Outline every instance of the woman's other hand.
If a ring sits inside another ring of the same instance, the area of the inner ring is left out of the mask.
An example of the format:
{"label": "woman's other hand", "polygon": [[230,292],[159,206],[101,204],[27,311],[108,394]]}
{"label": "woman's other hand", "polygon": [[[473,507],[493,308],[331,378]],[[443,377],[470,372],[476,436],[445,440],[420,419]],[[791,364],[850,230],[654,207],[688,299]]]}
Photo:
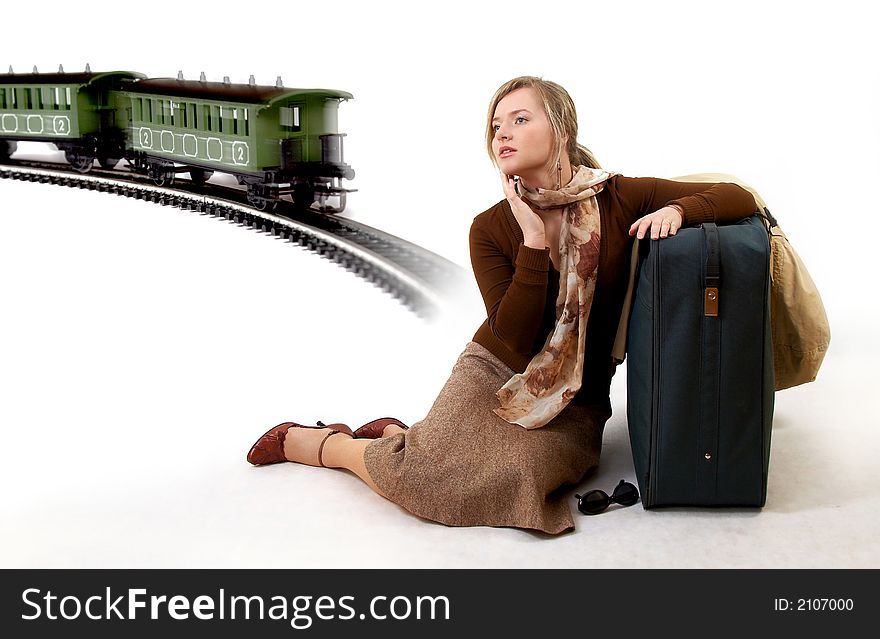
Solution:
{"label": "woman's other hand", "polygon": [[514,180],[505,173],[500,172],[504,194],[523,233],[524,239],[524,245],[533,248],[542,249],[546,248],[545,229],[543,221],[516,192]]}
{"label": "woman's other hand", "polygon": [[630,226],[629,233],[630,236],[637,234],[637,239],[643,239],[647,230],[650,228],[651,234],[651,239],[655,239],[665,238],[670,235],[675,235],[677,231],[683,225],[683,215],[679,208],[674,206],[666,206],[658,210],[639,219]]}

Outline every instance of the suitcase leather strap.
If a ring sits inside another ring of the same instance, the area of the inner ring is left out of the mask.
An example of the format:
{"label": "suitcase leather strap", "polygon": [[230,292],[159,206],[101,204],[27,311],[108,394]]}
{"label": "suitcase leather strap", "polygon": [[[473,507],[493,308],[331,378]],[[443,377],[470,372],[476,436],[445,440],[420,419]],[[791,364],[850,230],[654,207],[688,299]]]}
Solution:
{"label": "suitcase leather strap", "polygon": [[719,304],[720,278],[720,245],[717,225],[713,223],[704,223],[702,227],[704,232],[707,253],[704,280],[704,315],[717,317]]}
{"label": "suitcase leather strap", "polygon": [[[704,273],[704,294],[706,310],[701,320],[701,334],[700,407],[699,451],[700,457],[697,475],[697,496],[700,503],[712,504],[716,498],[717,454],[720,412],[719,402],[721,365],[720,359],[721,333],[721,323],[718,313],[718,299],[721,286],[720,259],[720,241],[717,226],[713,223],[704,223],[702,227],[704,234],[706,253],[706,259]],[[710,300],[710,291],[715,293],[714,299]]]}

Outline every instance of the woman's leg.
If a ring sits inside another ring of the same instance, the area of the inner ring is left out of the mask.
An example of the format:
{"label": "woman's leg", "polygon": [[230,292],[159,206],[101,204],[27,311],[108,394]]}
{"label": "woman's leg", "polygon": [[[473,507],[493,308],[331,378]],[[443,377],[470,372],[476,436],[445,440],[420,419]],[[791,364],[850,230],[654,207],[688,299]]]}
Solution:
{"label": "woman's leg", "polygon": [[344,468],[351,471],[361,479],[376,493],[385,497],[373,481],[366,468],[364,460],[364,450],[374,439],[355,439],[346,435],[335,435],[328,439],[322,452],[322,459],[325,466],[332,468]]}
{"label": "woman's leg", "polygon": [[[364,461],[364,449],[373,439],[355,439],[348,435],[341,433],[326,438],[320,459],[326,467],[347,469],[353,472],[378,494],[385,497],[375,484],[366,469]],[[285,455],[288,460],[320,467],[317,450],[330,429],[302,429],[292,428],[287,432],[284,442]],[[405,430],[393,424],[389,424],[383,431],[383,437],[388,437]]]}

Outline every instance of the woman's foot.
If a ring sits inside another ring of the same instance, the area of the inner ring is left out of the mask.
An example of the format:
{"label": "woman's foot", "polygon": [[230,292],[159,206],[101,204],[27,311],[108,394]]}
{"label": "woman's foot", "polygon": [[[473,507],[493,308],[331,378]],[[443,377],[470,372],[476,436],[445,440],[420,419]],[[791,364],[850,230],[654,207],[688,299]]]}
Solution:
{"label": "woman's foot", "polygon": [[[319,430],[323,431],[322,439],[325,441],[332,433],[341,432],[350,438],[354,434],[347,425],[341,423],[326,425],[319,421],[315,427],[302,425],[292,422],[284,422],[270,429],[259,438],[251,448],[247,456],[247,461],[256,466],[291,461],[285,454],[285,445],[289,431],[306,431]],[[322,465],[321,454],[323,441],[317,445],[317,451],[315,456],[305,456],[304,451],[300,451],[298,457],[304,457],[303,463],[308,463],[312,465]],[[317,464],[312,462],[316,460]]]}
{"label": "woman's foot", "polygon": [[399,433],[405,432],[406,429],[398,425],[394,424],[389,424],[384,427],[381,438],[385,438],[390,437]]}
{"label": "woman's foot", "polygon": [[362,426],[354,431],[354,437],[360,439],[376,439],[389,437],[408,430],[408,426],[396,418],[384,417],[372,421]]}
{"label": "woman's foot", "polygon": [[334,430],[330,428],[306,428],[290,427],[283,442],[283,450],[285,458],[289,461],[315,466],[325,466],[322,462],[322,449],[329,437],[344,437],[352,440],[352,436],[344,432]]}

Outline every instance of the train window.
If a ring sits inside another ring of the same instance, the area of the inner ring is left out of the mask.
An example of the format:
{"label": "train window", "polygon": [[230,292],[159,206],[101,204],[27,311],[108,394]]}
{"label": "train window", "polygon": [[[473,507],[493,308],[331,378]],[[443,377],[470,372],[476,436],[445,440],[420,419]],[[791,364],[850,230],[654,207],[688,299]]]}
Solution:
{"label": "train window", "polygon": [[280,122],[281,126],[293,131],[298,131],[301,129],[300,124],[300,106],[294,106],[292,107],[280,107]]}
{"label": "train window", "polygon": [[27,110],[31,110],[31,100],[30,89],[26,88],[22,89],[20,94],[21,100],[20,108]]}
{"label": "train window", "polygon": [[71,96],[71,92],[69,87],[65,87],[65,99],[66,97],[65,105],[65,109],[68,110],[70,109],[72,105]]}
{"label": "train window", "polygon": [[233,109],[229,107],[220,107],[221,125],[221,131],[229,134],[234,133],[233,118]]}
{"label": "train window", "polygon": [[211,109],[210,105],[204,105],[203,109],[204,119],[204,123],[203,125],[206,131],[212,131],[212,126]]}
{"label": "train window", "polygon": [[55,109],[60,109],[61,107],[60,94],[60,89],[56,87],[53,91],[54,95],[54,99],[53,103]]}
{"label": "train window", "polygon": [[238,108],[232,108],[233,133],[238,136],[239,132],[239,124],[238,120],[239,116],[239,112]]}
{"label": "train window", "polygon": [[248,107],[243,109],[243,114],[244,136],[249,136],[249,111]]}
{"label": "train window", "polygon": [[4,88],[0,88],[0,109],[5,109],[7,108],[6,103],[6,91]]}
{"label": "train window", "polygon": [[196,113],[196,104],[188,104],[187,107],[188,112],[188,116],[187,120],[188,122],[188,126],[192,128],[197,128]]}
{"label": "train window", "polygon": [[138,98],[132,98],[131,102],[132,106],[132,114],[131,119],[134,121],[142,121],[142,99]]}
{"label": "train window", "polygon": [[41,95],[41,108],[48,109],[53,109],[53,93],[51,87],[41,87],[40,91]]}
{"label": "train window", "polygon": [[170,103],[171,111],[171,125],[179,127],[186,127],[186,104],[179,102],[174,102],[173,99]]}

